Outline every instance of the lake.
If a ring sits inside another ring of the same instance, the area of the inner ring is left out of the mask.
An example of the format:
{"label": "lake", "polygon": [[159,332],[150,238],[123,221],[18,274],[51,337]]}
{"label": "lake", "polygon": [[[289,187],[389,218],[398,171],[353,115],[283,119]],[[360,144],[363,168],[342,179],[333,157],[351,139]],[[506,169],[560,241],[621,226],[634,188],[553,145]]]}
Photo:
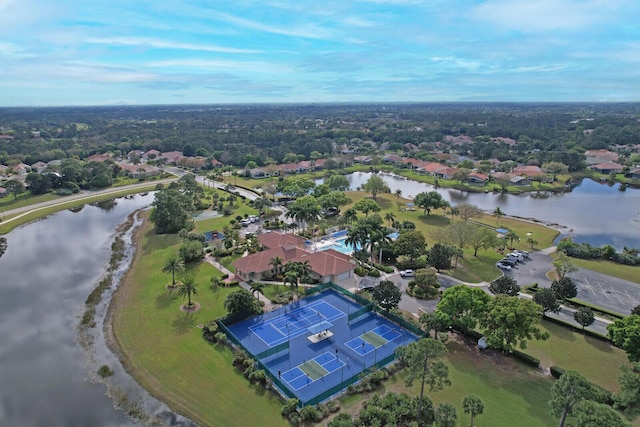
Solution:
{"label": "lake", "polygon": [[[436,188],[431,185],[417,182],[393,175],[378,174],[389,186],[392,193],[400,188],[403,197],[411,199],[421,192],[436,190],[454,206],[465,203],[474,205],[488,212],[500,207],[507,215],[538,219],[547,223],[554,223],[562,226],[562,235],[571,237],[578,242],[588,242],[596,246],[610,244],[620,250],[625,246],[629,247],[640,248],[640,190],[630,188],[625,191],[619,191],[617,185],[610,186],[586,179],[569,193],[532,192],[519,195],[487,193],[473,193],[444,188]],[[358,172],[346,175],[353,190],[362,185],[373,175],[369,172]]]}
{"label": "lake", "polygon": [[[99,207],[87,205],[76,212],[63,211],[44,219],[18,228],[6,235],[8,247],[0,262],[0,425],[24,426],[96,426],[125,427],[138,425],[114,407],[112,400],[106,394],[105,385],[90,381],[89,376],[105,363],[116,372],[111,380],[118,387],[124,390],[149,413],[157,416],[169,425],[184,425],[185,421],[171,413],[165,405],[151,398],[124,372],[117,359],[106,347],[102,334],[101,321],[95,329],[96,340],[91,354],[87,354],[76,341],[76,331],[85,306],[85,300],[105,272],[115,228],[134,210],[150,205],[154,195],[139,196],[121,198],[112,203],[101,203]],[[106,302],[99,307],[98,313],[104,315]]]}

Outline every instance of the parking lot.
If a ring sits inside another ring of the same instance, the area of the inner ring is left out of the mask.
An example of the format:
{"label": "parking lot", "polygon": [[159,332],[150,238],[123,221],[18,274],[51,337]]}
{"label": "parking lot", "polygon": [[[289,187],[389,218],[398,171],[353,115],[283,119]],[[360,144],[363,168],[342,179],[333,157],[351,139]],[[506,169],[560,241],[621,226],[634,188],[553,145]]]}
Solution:
{"label": "parking lot", "polygon": [[[578,292],[577,299],[626,315],[636,306],[640,304],[640,284],[635,283],[609,276],[590,270],[581,268],[570,275],[577,287]],[[551,257],[540,252],[532,252],[529,258],[519,263],[510,271],[504,271],[505,275],[515,278],[520,286],[536,283],[544,287],[550,287],[552,281],[547,277],[547,273],[554,269]]]}

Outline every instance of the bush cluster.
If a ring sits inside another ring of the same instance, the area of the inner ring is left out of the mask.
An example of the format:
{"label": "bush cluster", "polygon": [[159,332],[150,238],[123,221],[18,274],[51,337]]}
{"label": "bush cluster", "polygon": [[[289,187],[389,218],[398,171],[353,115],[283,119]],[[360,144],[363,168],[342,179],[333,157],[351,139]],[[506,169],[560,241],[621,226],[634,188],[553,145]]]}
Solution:
{"label": "bush cluster", "polygon": [[636,266],[636,265],[640,265],[640,258],[638,255],[637,250],[625,248],[625,252],[616,252],[612,246],[608,245],[601,247],[597,247],[593,246],[588,243],[578,243],[574,242],[570,239],[564,239],[558,244],[557,249],[563,252],[568,256],[583,259],[607,259],[620,264]]}

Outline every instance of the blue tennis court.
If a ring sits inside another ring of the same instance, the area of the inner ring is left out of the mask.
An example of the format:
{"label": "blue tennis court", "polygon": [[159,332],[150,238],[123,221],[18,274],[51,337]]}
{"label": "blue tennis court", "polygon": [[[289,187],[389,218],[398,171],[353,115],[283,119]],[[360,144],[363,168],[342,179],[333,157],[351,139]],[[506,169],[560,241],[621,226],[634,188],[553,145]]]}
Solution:
{"label": "blue tennis court", "polygon": [[[293,390],[297,391],[308,385],[314,381],[308,375],[304,373],[300,367],[302,365],[299,365],[281,374],[281,378],[288,383]],[[345,366],[345,363],[329,352],[326,352],[312,359],[327,371],[327,375]]]}
{"label": "blue tennis court", "polygon": [[[345,345],[362,356],[364,356],[389,342],[398,338],[402,335],[387,325],[381,325],[349,341],[345,342]],[[369,342],[366,337],[369,333],[374,333],[378,338],[377,342],[375,345]]]}
{"label": "blue tennis court", "polygon": [[273,347],[291,339],[307,333],[311,329],[315,333],[333,327],[332,322],[347,315],[329,303],[324,301],[318,301],[312,304],[292,310],[261,324],[255,325],[248,328],[261,339],[266,344],[270,347]]}
{"label": "blue tennis court", "polygon": [[373,368],[381,368],[394,360],[396,348],[417,340],[418,336],[373,311],[363,311],[363,305],[341,290],[326,289],[318,293],[269,312],[227,325],[228,331],[255,359],[261,368],[269,372],[275,387],[287,397],[296,397],[305,405],[318,403],[339,392],[362,379],[362,373]]}

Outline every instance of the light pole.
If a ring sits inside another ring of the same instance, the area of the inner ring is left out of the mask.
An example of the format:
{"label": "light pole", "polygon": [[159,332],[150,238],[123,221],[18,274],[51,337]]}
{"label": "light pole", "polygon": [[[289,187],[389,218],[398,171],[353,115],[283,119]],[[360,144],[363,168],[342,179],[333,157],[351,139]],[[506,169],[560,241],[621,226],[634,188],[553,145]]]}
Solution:
{"label": "light pole", "polygon": [[291,356],[290,339],[290,335],[288,323],[285,325],[287,329],[287,341],[289,348],[289,355],[288,362],[289,368],[290,370],[291,362]]}

